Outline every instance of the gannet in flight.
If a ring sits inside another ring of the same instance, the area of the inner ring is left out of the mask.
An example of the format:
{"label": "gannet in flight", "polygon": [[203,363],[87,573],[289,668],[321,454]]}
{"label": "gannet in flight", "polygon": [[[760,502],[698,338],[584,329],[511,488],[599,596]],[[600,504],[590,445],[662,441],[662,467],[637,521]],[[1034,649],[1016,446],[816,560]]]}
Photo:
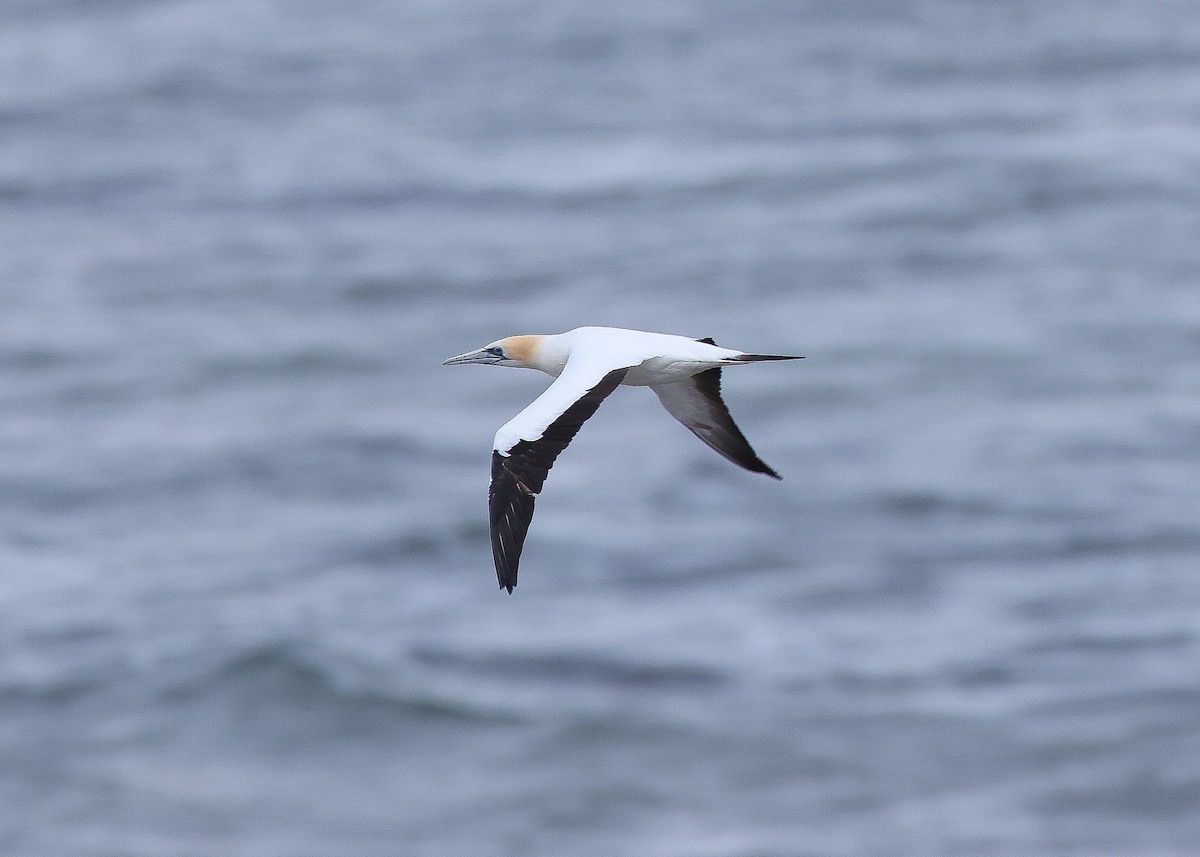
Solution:
{"label": "gannet in flight", "polygon": [[557,335],[515,335],[444,361],[444,365],[475,363],[538,369],[557,379],[527,407],[500,428],[495,437],[489,495],[491,543],[499,585],[510,593],[516,585],[519,559],[534,510],[534,502],[554,461],[600,404],[619,385],[651,387],[667,411],[715,451],[740,467],[779,479],[779,475],[758,457],[734,422],[720,394],[720,368],[754,362],[799,359],[794,356],[747,353],[717,346],[712,340],[605,327],[582,327]]}

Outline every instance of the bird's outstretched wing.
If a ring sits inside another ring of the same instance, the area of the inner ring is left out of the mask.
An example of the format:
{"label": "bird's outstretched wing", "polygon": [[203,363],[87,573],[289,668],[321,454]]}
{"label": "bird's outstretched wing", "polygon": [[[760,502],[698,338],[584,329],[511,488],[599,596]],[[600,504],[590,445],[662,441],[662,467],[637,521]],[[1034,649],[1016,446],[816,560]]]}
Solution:
{"label": "bird's outstretched wing", "polygon": [[777,479],[781,478],[772,468],[760,459],[733,420],[720,394],[721,369],[717,367],[699,373],[686,380],[651,387],[667,411],[706,444],[731,462],[753,472],[763,473]]}
{"label": "bird's outstretched wing", "polygon": [[622,382],[629,368],[573,366],[569,362],[562,374],[544,393],[498,431],[493,455],[489,502],[491,542],[499,586],[511,593],[517,581],[519,559],[533,513],[535,501],[556,458],[575,436],[580,427],[596,410],[601,402]]}

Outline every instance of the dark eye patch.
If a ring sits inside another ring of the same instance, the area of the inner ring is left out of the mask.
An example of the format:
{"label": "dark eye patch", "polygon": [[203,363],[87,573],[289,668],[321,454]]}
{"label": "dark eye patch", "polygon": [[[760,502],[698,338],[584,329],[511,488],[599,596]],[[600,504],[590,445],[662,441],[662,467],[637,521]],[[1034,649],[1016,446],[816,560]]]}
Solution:
{"label": "dark eye patch", "polygon": [[496,356],[503,356],[503,352],[502,348],[498,347],[491,347],[486,349],[486,353]]}

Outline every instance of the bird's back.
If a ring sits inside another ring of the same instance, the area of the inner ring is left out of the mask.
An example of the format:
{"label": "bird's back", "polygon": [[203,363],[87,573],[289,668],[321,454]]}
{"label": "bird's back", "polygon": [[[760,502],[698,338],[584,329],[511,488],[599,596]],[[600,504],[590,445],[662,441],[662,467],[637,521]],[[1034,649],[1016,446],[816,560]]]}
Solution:
{"label": "bird's back", "polygon": [[571,360],[602,365],[623,365],[632,366],[623,383],[629,386],[645,386],[678,381],[737,357],[741,352],[716,346],[683,336],[607,327],[581,327],[563,334],[571,348]]}

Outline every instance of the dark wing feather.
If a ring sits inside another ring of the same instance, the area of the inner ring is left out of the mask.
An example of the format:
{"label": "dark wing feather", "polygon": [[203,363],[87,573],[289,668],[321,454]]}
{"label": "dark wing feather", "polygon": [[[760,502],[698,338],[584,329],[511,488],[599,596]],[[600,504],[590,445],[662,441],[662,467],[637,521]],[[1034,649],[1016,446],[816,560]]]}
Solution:
{"label": "dark wing feather", "polygon": [[[752,472],[763,473],[777,479],[781,478],[773,469],[759,458],[733,420],[720,394],[721,369],[717,367],[699,373],[686,380],[652,387],[667,411],[710,447],[730,461]],[[700,340],[711,344],[711,340]]]}
{"label": "dark wing feather", "polygon": [[493,453],[489,503],[491,538],[495,566],[500,587],[511,593],[517,581],[519,559],[534,510],[536,496],[541,490],[549,470],[557,457],[575,436],[583,422],[593,415],[599,405],[624,379],[629,368],[621,368],[610,372],[551,423],[537,441],[520,440],[504,455],[497,451]]}

